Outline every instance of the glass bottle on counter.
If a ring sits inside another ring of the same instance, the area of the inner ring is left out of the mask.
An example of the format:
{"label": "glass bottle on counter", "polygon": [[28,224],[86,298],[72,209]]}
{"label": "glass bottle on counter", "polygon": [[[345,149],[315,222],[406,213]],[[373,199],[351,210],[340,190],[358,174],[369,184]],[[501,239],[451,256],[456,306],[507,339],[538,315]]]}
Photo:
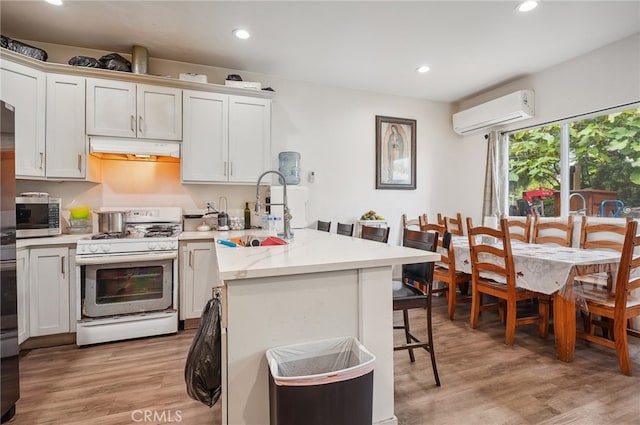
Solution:
{"label": "glass bottle on counter", "polygon": [[248,202],[245,203],[244,216],[244,229],[251,229],[251,210],[249,209]]}

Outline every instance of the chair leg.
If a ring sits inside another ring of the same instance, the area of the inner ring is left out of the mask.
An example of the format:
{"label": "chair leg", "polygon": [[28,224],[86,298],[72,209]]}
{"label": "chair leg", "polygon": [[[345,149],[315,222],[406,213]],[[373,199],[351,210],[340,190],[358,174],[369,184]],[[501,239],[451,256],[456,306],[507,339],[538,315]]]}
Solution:
{"label": "chair leg", "polygon": [[517,308],[515,300],[508,300],[506,308],[506,320],[505,341],[505,345],[512,346],[514,342],[515,336],[516,320]]}
{"label": "chair leg", "polygon": [[622,318],[618,320],[614,320],[613,332],[614,334],[615,347],[621,372],[625,375],[630,376],[632,375],[627,336],[627,322]]}
{"label": "chair leg", "polygon": [[472,296],[471,307],[470,322],[470,326],[473,330],[477,327],[480,311],[481,300],[482,294],[476,289],[476,285],[472,285]]}
{"label": "chair leg", "polygon": [[448,291],[447,289],[448,297],[448,316],[450,320],[454,320],[454,314],[456,303],[456,287],[455,283],[451,282],[447,282],[448,287]]}
{"label": "chair leg", "polygon": [[[407,344],[410,344],[412,341],[410,335],[410,330],[409,323],[408,312],[405,308],[403,311],[403,322],[405,334],[405,336]],[[408,348],[410,360],[411,362],[415,362],[415,360],[414,353],[412,348]]]}
{"label": "chair leg", "polygon": [[[434,344],[433,340],[432,323],[432,294],[431,292],[432,288],[431,284],[428,285],[427,300],[427,328],[428,346],[428,350],[430,354],[433,372],[436,383],[437,386],[441,386],[435,357]],[[455,300],[455,291],[452,295]],[[453,285],[454,290],[456,285]],[[451,286],[448,288],[451,289]]]}

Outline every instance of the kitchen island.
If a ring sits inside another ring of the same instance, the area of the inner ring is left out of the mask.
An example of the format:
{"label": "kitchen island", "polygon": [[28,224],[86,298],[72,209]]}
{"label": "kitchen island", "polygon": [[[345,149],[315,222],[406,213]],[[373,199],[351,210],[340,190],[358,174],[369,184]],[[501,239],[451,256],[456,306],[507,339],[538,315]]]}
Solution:
{"label": "kitchen island", "polygon": [[[392,281],[392,265],[440,260],[438,254],[308,229],[297,229],[293,240],[288,245],[265,247],[237,248],[216,245],[218,273],[223,293],[222,325],[223,329],[223,375],[222,412],[224,424],[269,424],[268,367],[264,351],[273,347],[342,336],[354,336],[375,356],[373,403],[373,424],[397,424],[394,412]],[[216,232],[215,239],[239,236],[247,232]]]}

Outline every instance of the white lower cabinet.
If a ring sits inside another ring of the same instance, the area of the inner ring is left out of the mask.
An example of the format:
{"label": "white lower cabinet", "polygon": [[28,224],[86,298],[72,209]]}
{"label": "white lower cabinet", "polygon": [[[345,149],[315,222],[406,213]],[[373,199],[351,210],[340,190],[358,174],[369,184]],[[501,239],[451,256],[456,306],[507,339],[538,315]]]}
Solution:
{"label": "white lower cabinet", "polygon": [[29,252],[29,311],[30,337],[70,332],[69,296],[70,274],[70,266],[69,257],[70,251],[68,247],[55,247],[53,248],[31,248]]}
{"label": "white lower cabinet", "polygon": [[25,249],[18,249],[16,255],[17,291],[17,309],[18,331],[18,343],[20,344],[30,337],[29,318],[30,311],[29,306],[29,300],[28,257],[29,251]]}
{"label": "white lower cabinet", "polygon": [[181,242],[179,267],[180,267],[179,295],[180,299],[179,312],[179,320],[200,318],[203,310],[207,302],[212,296],[212,289],[215,284],[217,275],[214,243],[211,241],[189,241],[185,242]]}

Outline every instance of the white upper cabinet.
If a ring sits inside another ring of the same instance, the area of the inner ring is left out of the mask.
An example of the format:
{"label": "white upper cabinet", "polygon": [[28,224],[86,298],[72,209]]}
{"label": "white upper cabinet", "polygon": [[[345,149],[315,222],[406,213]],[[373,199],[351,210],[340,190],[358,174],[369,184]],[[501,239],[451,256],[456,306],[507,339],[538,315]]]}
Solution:
{"label": "white upper cabinet", "polygon": [[15,160],[16,177],[21,178],[43,178],[45,174],[45,119],[46,73],[5,60],[1,61],[0,87],[0,95],[1,99],[15,108]]}
{"label": "white upper cabinet", "polygon": [[182,90],[176,88],[156,86],[111,80],[87,78],[87,100],[86,104],[87,134],[120,137],[133,137],[153,139],[176,140],[182,140]]}
{"label": "white upper cabinet", "polygon": [[46,114],[47,118],[46,129],[46,177],[51,178],[59,178],[82,179],[86,177],[87,155],[85,128],[85,78],[81,77],[59,74],[47,74]]}
{"label": "white upper cabinet", "polygon": [[191,91],[184,90],[183,95],[184,127],[183,132],[182,155],[182,180],[186,182],[203,182],[226,181],[226,163],[228,159],[228,95],[207,92]]}
{"label": "white upper cabinet", "polygon": [[271,121],[271,100],[231,95],[229,99],[229,181],[255,183],[261,173],[270,169]]}
{"label": "white upper cabinet", "polygon": [[243,183],[255,183],[260,174],[269,169],[271,134],[271,100],[267,99],[185,90],[183,94],[184,118],[184,135],[182,149],[182,181],[198,183],[224,182]]}

